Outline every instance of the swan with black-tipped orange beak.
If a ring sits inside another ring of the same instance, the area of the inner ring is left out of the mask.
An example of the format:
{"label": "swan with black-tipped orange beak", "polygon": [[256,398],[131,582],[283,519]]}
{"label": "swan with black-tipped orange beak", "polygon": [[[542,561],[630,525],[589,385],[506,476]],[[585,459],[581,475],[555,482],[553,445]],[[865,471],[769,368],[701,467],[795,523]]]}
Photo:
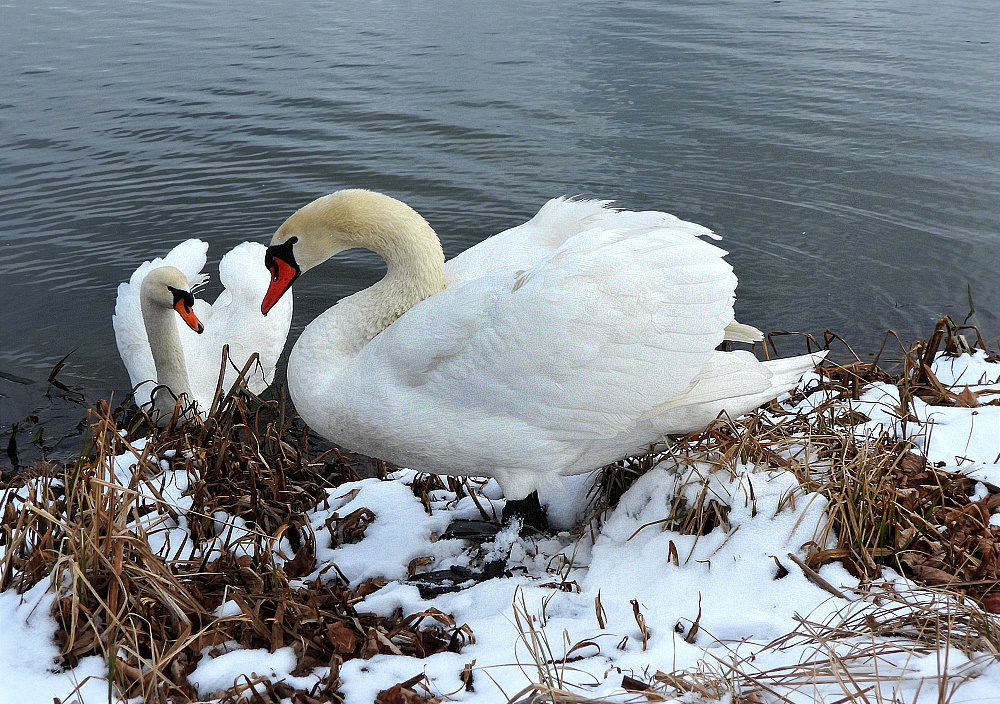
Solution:
{"label": "swan with black-tipped orange beak", "polygon": [[185,396],[189,404],[193,399],[187,367],[174,318],[175,313],[197,334],[203,333],[204,327],[194,311],[194,298],[185,275],[175,267],[163,266],[153,270],[143,279],[140,291],[140,300],[142,315],[154,362],[156,387],[152,392],[153,412],[160,418],[169,418],[178,397]]}
{"label": "swan with black-tipped orange beak", "polygon": [[246,242],[226,253],[218,267],[224,290],[212,305],[195,299],[191,291],[208,277],[201,273],[207,258],[208,243],[193,238],[175,246],[162,258],[141,264],[127,282],[119,285],[113,322],[118,348],[134,388],[136,404],[151,407],[160,424],[165,423],[174,411],[176,399],[184,395],[186,409],[206,417],[218,387],[225,394],[241,379],[252,393],[261,394],[270,383],[290,326],[292,302],[284,299],[267,318],[260,313],[259,302],[269,286],[269,274],[262,262],[265,251],[263,244]]}
{"label": "swan with black-tipped orange beak", "polygon": [[437,235],[424,218],[400,200],[365,190],[345,190],[317,199],[288,218],[274,234],[265,258],[272,280],[261,307],[265,313],[280,300],[298,276],[344,250],[362,246],[383,257],[388,271],[381,281],[336,303],[307,326],[290,354],[287,375],[291,397],[300,416],[319,433],[346,448],[422,472],[495,477],[509,502],[523,500],[563,475],[587,472],[642,450],[665,435],[702,430],[724,412],[735,418],[791,389],[826,353],[760,362],[748,351],[718,351],[723,340],[750,342],[763,339],[758,329],[735,322],[733,310],[737,280],[721,249],[703,239],[716,237],[708,229],[664,213],[615,210],[607,202],[554,198],[529,221],[483,241],[446,263]]}

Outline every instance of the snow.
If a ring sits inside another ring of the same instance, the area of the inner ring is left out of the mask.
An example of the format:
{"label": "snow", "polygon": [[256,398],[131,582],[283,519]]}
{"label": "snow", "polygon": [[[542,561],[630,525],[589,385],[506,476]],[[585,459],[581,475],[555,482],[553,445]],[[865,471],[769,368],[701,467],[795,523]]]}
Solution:
{"label": "snow", "polygon": [[72,670],[59,672],[59,650],[52,638],[57,625],[49,612],[55,595],[47,589],[48,585],[44,580],[22,595],[11,591],[0,593],[0,704],[15,704],[35,702],[51,703],[56,696],[69,701],[73,692],[80,701],[97,702],[108,700],[107,666],[99,657],[90,657],[83,660]]}
{"label": "snow", "polygon": [[251,681],[258,676],[265,676],[275,680],[288,678],[296,665],[296,658],[291,648],[281,648],[272,653],[259,649],[240,649],[237,643],[229,643],[230,649],[214,658],[210,657],[203,658],[189,679],[197,688],[200,696],[206,697],[217,691],[222,691],[234,685],[234,673],[245,674]]}
{"label": "snow", "polygon": [[[325,542],[317,546],[317,563],[336,563],[341,572],[348,577],[352,589],[371,576],[382,575],[391,581],[407,577],[407,566],[412,559],[426,553],[432,532],[443,533],[450,520],[446,513],[428,516],[419,501],[404,483],[416,474],[405,470],[397,474],[394,481],[386,482],[370,479],[342,485],[331,492],[339,496],[352,496],[345,504],[335,500],[331,504],[334,508],[318,511],[311,515],[311,525],[318,536],[326,536]],[[343,517],[360,508],[365,508],[388,519],[372,521],[366,532],[365,540],[331,549],[329,532],[321,529],[334,511]],[[379,550],[372,550],[372,545],[379,545]]]}
{"label": "snow", "polygon": [[[507,702],[540,680],[540,670],[561,687],[584,697],[625,702],[637,697],[621,688],[624,675],[648,683],[653,673],[684,671],[731,680],[732,667],[764,678],[772,668],[793,669],[806,662],[830,657],[830,648],[870,669],[856,684],[818,676],[776,687],[789,702],[850,701],[849,694],[870,686],[870,701],[937,702],[939,677],[947,671],[959,687],[950,702],[1000,702],[1000,661],[985,652],[970,659],[956,648],[897,649],[895,653],[871,657],[871,649],[901,640],[896,636],[846,638],[827,644],[809,636],[810,628],[874,614],[886,606],[853,590],[860,584],[836,561],[820,568],[820,576],[842,595],[837,597],[817,585],[789,555],[803,559],[824,518],[826,499],[804,491],[791,473],[736,463],[729,472],[698,461],[680,464],[668,460],[635,481],[594,537],[568,530],[535,541],[508,536],[513,574],[428,600],[404,580],[411,560],[431,556],[434,569],[469,564],[469,550],[462,540],[436,540],[453,518],[479,518],[475,503],[440,490],[432,495],[433,511],[429,516],[407,485],[416,475],[403,469],[386,481],[365,480],[339,486],[307,516],[317,537],[317,568],[298,583],[318,578],[333,562],[353,587],[376,575],[390,582],[355,607],[388,617],[398,608],[406,615],[434,607],[470,627],[476,638],[458,653],[442,652],[421,660],[392,654],[345,661],[339,671],[346,704],[370,704],[378,692],[422,673],[437,698],[488,704]],[[109,702],[106,664],[92,656],[70,670],[60,670],[51,585],[43,581],[24,594],[0,593],[0,703]],[[912,439],[929,458],[984,482],[1000,484],[1000,406],[943,407],[912,400],[912,419],[901,412],[898,388],[876,383],[852,407],[871,419],[856,428],[857,433],[887,432]],[[232,642],[208,648],[188,679],[209,702],[239,680],[247,686],[259,676],[307,689],[329,672],[326,667],[296,678],[293,649],[247,650]],[[182,513],[191,506],[185,473],[166,471],[158,479],[158,492],[178,509],[176,522],[149,514],[152,547],[161,554],[181,558],[195,554]],[[1000,396],[1000,367],[981,354],[937,359],[934,374],[958,393],[968,385],[975,391],[999,389],[979,396],[981,404]],[[681,495],[693,504],[699,492],[729,507],[726,524],[700,536],[680,534],[670,523]],[[567,529],[581,523],[590,478],[570,478],[548,498],[555,528]],[[359,542],[334,547],[325,525],[334,513],[342,517],[362,507],[376,515]],[[873,587],[917,608],[930,597],[888,570]],[[140,442],[108,468],[116,481],[128,485],[144,447]],[[246,533],[246,525],[232,516],[217,513],[217,549]],[[503,501],[493,481],[484,483],[479,502],[500,512]],[[215,613],[237,617],[240,606],[228,600]],[[474,686],[468,691],[460,674],[473,661]],[[825,400],[815,393],[798,405],[809,408]],[[672,701],[711,701],[689,692]],[[986,496],[986,485],[979,483],[974,496]]]}
{"label": "snow", "polygon": [[[884,428],[896,436],[910,438],[929,460],[943,467],[960,470],[979,480],[1000,484],[1000,405],[981,405],[975,408],[929,405],[917,396],[912,399],[911,411],[918,423],[908,423],[901,419],[899,388],[888,384],[875,384],[867,390],[854,408],[871,417],[871,421],[859,427],[859,432],[868,433]],[[1000,363],[987,363],[985,351],[977,351],[975,355],[966,354],[956,357],[938,356],[931,369],[941,382],[960,392],[967,386],[973,391],[980,391],[979,404],[1000,398]]]}

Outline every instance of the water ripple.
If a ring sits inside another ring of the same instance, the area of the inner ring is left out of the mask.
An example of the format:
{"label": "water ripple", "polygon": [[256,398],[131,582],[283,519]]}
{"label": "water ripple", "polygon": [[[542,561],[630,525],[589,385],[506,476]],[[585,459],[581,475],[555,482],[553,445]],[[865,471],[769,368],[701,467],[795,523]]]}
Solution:
{"label": "water ripple", "polygon": [[[114,387],[125,384],[109,326],[115,287],[138,264],[190,236],[211,241],[210,268],[227,248],[245,239],[264,241],[288,213],[317,195],[345,186],[372,187],[405,198],[434,223],[449,256],[528,216],[549,196],[568,194],[618,198],[627,207],[666,209],[722,232],[741,279],[739,315],[762,326],[817,331],[829,326],[874,348],[886,326],[916,337],[941,313],[961,312],[970,285],[985,325],[1000,324],[1000,285],[994,266],[1000,235],[999,191],[1000,53],[993,3],[813,3],[688,3],[630,0],[615,4],[586,0],[567,8],[549,3],[437,5],[384,1],[376,14],[366,5],[249,2],[236,14],[188,0],[120,5],[109,0],[83,0],[70,7],[10,6],[0,27],[6,70],[0,74],[0,267],[1,367],[36,368],[82,344],[75,360],[82,374]],[[354,254],[297,285],[296,330],[334,300],[379,277],[380,264],[368,255]]]}

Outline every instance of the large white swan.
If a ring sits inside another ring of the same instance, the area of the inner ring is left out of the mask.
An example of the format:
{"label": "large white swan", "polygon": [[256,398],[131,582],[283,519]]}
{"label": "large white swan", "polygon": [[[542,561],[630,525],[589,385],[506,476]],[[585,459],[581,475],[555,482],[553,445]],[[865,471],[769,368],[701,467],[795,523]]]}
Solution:
{"label": "large white swan", "polygon": [[288,332],[292,313],[292,300],[283,301],[265,318],[258,304],[270,284],[268,272],[262,263],[266,248],[258,243],[246,242],[229,251],[219,263],[220,279],[225,288],[213,304],[193,300],[192,316],[204,326],[204,333],[196,333],[197,325],[173,311],[184,313],[183,297],[208,278],[201,271],[206,263],[208,243],[192,238],[174,247],[166,256],[143,263],[118,290],[113,324],[119,351],[134,388],[136,404],[148,405],[155,387],[167,387],[155,397],[154,409],[161,415],[173,412],[175,397],[185,393],[203,417],[210,408],[222,371],[223,347],[230,346],[222,390],[229,391],[252,354],[259,353],[259,363],[252,365],[245,379],[249,390],[259,395],[270,384]]}
{"label": "large white swan", "polygon": [[273,277],[261,310],[271,310],[299,275],[341,251],[361,246],[385,259],[388,273],[377,284],[341,300],[307,326],[291,352],[287,372],[290,394],[301,417],[320,434],[350,449],[413,469],[438,473],[495,477],[508,500],[521,500],[558,476],[587,472],[636,452],[666,435],[701,430],[724,411],[736,417],[789,390],[825,353],[761,362],[747,351],[716,351],[723,340],[761,340],[760,331],[733,320],[736,278],[721,249],[698,238],[715,236],[708,229],[661,212],[630,212],[611,209],[606,201],[551,200],[528,222],[487,239],[446,263],[437,234],[417,212],[397,199],[365,190],[345,190],[317,199],[288,218],[274,234],[265,259]]}

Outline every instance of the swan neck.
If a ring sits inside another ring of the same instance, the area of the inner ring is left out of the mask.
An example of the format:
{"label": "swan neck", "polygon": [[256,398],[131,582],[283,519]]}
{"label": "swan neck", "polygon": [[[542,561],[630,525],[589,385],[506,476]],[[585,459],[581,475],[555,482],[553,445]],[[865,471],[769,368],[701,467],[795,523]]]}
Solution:
{"label": "swan neck", "polygon": [[415,305],[445,288],[444,257],[439,238],[430,226],[421,220],[401,226],[388,236],[377,237],[369,248],[385,260],[387,271],[383,279],[367,290],[367,303],[373,326],[370,337],[380,332]]}
{"label": "swan neck", "polygon": [[[172,309],[163,307],[143,298],[141,305],[144,324],[153,358],[156,374],[156,382],[158,386],[166,386],[175,397],[185,393],[191,400],[191,388],[183,349],[175,318],[176,314]],[[174,405],[173,399],[169,399],[169,409],[159,409],[161,398],[165,395],[157,393],[155,406],[160,410],[172,410]],[[163,399],[163,404],[167,403],[167,399]]]}
{"label": "swan neck", "polygon": [[407,204],[386,195],[360,189],[347,189],[319,198],[296,212],[278,228],[271,244],[291,242],[296,263],[303,273],[341,252],[361,247],[379,255],[386,263],[386,275],[378,283],[341,301],[334,308],[337,312],[312,329],[317,348],[330,345],[329,336],[319,333],[320,328],[335,327],[340,355],[351,356],[414,306],[445,288],[444,255],[438,236],[424,218]]}

